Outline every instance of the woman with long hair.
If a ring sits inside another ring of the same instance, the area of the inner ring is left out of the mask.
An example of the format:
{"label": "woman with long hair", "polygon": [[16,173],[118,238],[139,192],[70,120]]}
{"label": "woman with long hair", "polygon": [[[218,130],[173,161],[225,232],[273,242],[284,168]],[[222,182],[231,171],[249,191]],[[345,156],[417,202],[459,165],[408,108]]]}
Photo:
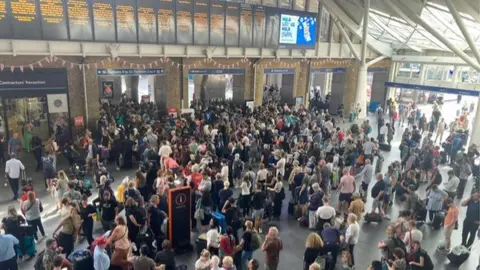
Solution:
{"label": "woman with long hair", "polygon": [[241,190],[240,201],[240,207],[242,211],[243,216],[248,216],[249,214],[251,199],[250,201],[251,195],[250,196],[251,185],[252,185],[248,177],[244,177],[242,182],[240,185]]}
{"label": "woman with long hair", "polygon": [[304,253],[303,259],[304,263],[304,270],[308,270],[311,264],[315,263],[316,258],[321,254],[323,249],[324,245],[322,238],[317,233],[312,232],[308,236],[306,240],[306,246],[305,244],[306,249]]}
{"label": "woman with long hair", "polygon": [[[15,207],[16,206],[10,205],[8,208],[7,213],[7,217],[2,218],[2,227],[5,232],[5,234],[9,234],[15,237],[19,240],[19,246],[20,250],[23,254],[25,250],[23,238],[23,233],[20,227],[20,225],[25,223],[25,219],[20,215],[18,213]],[[21,254],[17,254],[18,258],[22,258]]]}
{"label": "woman with long hair", "polygon": [[42,238],[45,238],[46,236],[41,219],[41,212],[43,211],[43,207],[39,199],[37,199],[34,192],[30,191],[27,193],[28,199],[22,203],[21,208],[24,212],[27,223],[31,226],[34,231],[33,237],[38,241],[37,230],[39,230],[42,235]]}
{"label": "woman with long hair", "polygon": [[[56,238],[60,247],[62,247],[66,257],[67,257],[73,252],[74,246],[74,242],[76,241],[81,225],[81,219],[78,213],[77,207],[71,207],[70,216],[64,217],[53,233],[54,238]],[[60,233],[57,236],[57,231],[62,229]]]}
{"label": "woman with long hair", "polygon": [[116,224],[115,228],[108,239],[107,243],[112,245],[114,249],[113,250],[110,269],[113,270],[127,270],[129,266],[128,259],[128,255],[130,247],[130,241],[128,240],[128,236],[129,232],[124,218],[121,216],[117,216],[115,220],[115,224]]}

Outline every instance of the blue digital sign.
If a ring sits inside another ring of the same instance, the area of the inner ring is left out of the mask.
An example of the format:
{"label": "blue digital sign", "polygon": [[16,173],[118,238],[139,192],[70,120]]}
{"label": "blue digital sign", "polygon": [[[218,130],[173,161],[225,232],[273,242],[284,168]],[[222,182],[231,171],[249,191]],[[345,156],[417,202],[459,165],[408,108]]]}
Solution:
{"label": "blue digital sign", "polygon": [[316,37],[317,31],[317,19],[313,16],[305,16],[286,14],[281,14],[280,33],[280,38],[279,43],[283,45],[311,46],[315,46]]}

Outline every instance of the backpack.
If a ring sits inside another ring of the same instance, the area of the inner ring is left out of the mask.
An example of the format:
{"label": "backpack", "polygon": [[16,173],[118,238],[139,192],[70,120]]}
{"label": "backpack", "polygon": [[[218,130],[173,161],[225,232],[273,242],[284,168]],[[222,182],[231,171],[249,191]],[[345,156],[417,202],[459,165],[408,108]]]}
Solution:
{"label": "backpack", "polygon": [[388,259],[390,259],[394,260],[393,250],[396,248],[400,248],[405,253],[403,254],[408,254],[406,248],[405,244],[401,239],[397,237],[393,237],[392,240],[394,244],[394,247],[391,249],[387,247],[388,251]]}
{"label": "backpack", "polygon": [[262,244],[262,241],[260,236],[258,232],[252,231],[251,234],[252,235],[251,240],[251,246],[253,251],[254,251],[260,248]]}
{"label": "backpack", "polygon": [[34,264],[34,269],[37,270],[45,270],[45,268],[43,262],[44,255],[45,253],[45,249],[38,254]]}

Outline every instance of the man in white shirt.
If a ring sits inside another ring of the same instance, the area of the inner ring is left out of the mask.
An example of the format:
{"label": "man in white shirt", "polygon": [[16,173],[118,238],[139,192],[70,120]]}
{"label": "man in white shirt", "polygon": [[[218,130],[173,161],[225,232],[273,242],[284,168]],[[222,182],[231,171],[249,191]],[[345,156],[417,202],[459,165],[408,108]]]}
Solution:
{"label": "man in white shirt", "polygon": [[373,163],[373,154],[376,149],[376,146],[374,138],[372,137],[371,139],[363,144],[363,147],[365,159],[369,158],[372,163]]}
{"label": "man in white shirt", "polygon": [[379,131],[379,143],[385,143],[385,140],[388,132],[388,128],[385,123],[383,126],[382,125]]}
{"label": "man in white shirt", "polygon": [[369,185],[373,176],[373,167],[369,159],[365,159],[365,165],[361,172],[359,172],[356,176],[355,174],[355,178],[361,178],[362,183],[361,184],[360,194],[364,201],[366,201],[368,188]]}
{"label": "man in white shirt", "polygon": [[19,180],[21,173],[22,170],[26,170],[24,166],[20,160],[16,159],[16,154],[11,152],[10,156],[11,158],[6,162],[5,169],[6,176],[8,180],[14,196],[13,200],[17,200],[18,198]]}
{"label": "man in white shirt", "polygon": [[454,199],[456,195],[457,187],[459,186],[460,180],[457,176],[456,177],[453,170],[449,170],[448,173],[448,180],[444,185],[444,190],[448,195],[451,199]]}
{"label": "man in white shirt", "polygon": [[336,212],[334,207],[330,206],[329,203],[328,199],[325,195],[322,200],[323,202],[323,206],[319,207],[316,212],[317,220],[317,226],[315,227],[323,229],[323,224],[328,222],[328,223],[332,224],[332,219],[336,216]]}
{"label": "man in white shirt", "polygon": [[277,162],[276,166],[277,172],[277,178],[279,181],[283,181],[283,177],[285,176],[285,168],[286,162],[285,153],[282,153],[281,155],[281,159]]}
{"label": "man in white shirt", "polygon": [[162,160],[161,159],[160,163],[163,168],[163,157],[167,156],[167,157],[171,155],[173,151],[172,150],[170,146],[168,145],[166,141],[162,141],[162,145],[159,149],[158,155]]}

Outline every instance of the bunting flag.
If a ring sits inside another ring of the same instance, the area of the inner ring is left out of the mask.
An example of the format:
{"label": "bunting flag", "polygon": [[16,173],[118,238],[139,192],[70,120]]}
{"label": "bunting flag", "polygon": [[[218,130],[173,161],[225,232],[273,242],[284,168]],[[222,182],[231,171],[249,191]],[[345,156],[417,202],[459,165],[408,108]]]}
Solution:
{"label": "bunting flag", "polygon": [[126,61],[124,60],[122,64],[124,67],[126,65]]}
{"label": "bunting flag", "polygon": [[[49,63],[51,62],[49,57],[45,57],[47,58],[43,58]],[[41,61],[41,60],[40,59],[40,61]]]}
{"label": "bunting flag", "polygon": [[67,61],[62,60],[62,66],[65,66],[66,62]]}
{"label": "bunting flag", "polygon": [[81,71],[83,66],[84,65],[80,64],[78,65],[78,66]]}
{"label": "bunting flag", "polygon": [[70,68],[73,68],[74,66],[74,64],[72,63],[70,63]]}
{"label": "bunting flag", "polygon": [[39,67],[43,67],[42,66],[41,60],[37,62],[37,64]]}
{"label": "bunting flag", "polygon": [[91,68],[90,67],[90,64],[86,64],[87,69]]}
{"label": "bunting flag", "polygon": [[157,61],[154,61],[155,66],[157,66]]}
{"label": "bunting flag", "polygon": [[104,66],[104,60],[101,60],[101,65]]}
{"label": "bunting flag", "polygon": [[0,71],[3,71],[4,69],[4,65],[2,64],[0,64]]}
{"label": "bunting flag", "polygon": [[150,63],[149,66],[150,70],[152,67],[152,63]]}
{"label": "bunting flag", "polygon": [[24,66],[20,66],[19,68],[22,73],[23,73],[24,69]]}
{"label": "bunting flag", "polygon": [[53,62],[55,62],[59,59],[57,57],[53,57]]}
{"label": "bunting flag", "polygon": [[110,64],[112,61],[112,60],[109,56],[107,59]]}
{"label": "bunting flag", "polygon": [[[33,72],[34,68],[33,64],[29,64],[29,67]],[[3,69],[3,68],[2,67],[2,69]]]}
{"label": "bunting flag", "polygon": [[15,67],[14,66],[10,66],[10,69],[13,74]]}

